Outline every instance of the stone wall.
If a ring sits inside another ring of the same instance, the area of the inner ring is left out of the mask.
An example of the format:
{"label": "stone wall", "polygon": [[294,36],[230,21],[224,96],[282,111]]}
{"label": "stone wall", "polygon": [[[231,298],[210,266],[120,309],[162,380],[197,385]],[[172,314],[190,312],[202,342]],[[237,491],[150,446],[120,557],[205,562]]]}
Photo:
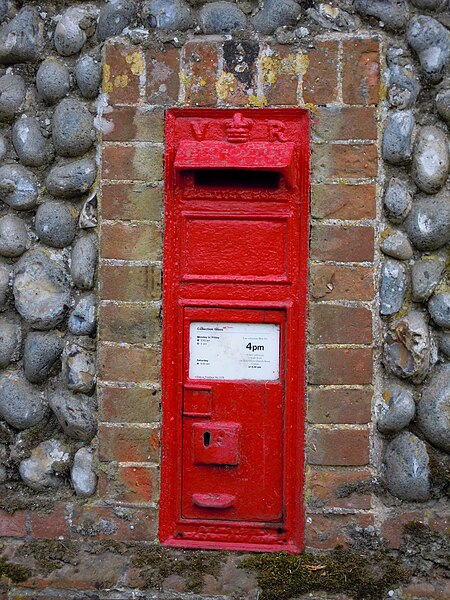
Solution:
{"label": "stone wall", "polygon": [[[124,599],[138,588],[192,591],[185,574],[174,568],[184,554],[162,554],[167,577],[137,578],[135,549],[110,545],[148,543],[157,550],[160,414],[161,270],[162,266],[164,109],[171,106],[302,106],[311,109],[312,164],[305,546],[312,550],[330,550],[338,544],[364,552],[402,546],[402,527],[413,520],[440,529],[447,520],[450,366],[450,293],[448,287],[448,244],[450,240],[448,119],[450,113],[448,7],[447,0],[343,0],[327,3],[293,0],[218,2],[171,0],[91,2],[0,2],[0,117],[2,121],[0,181],[0,528],[8,559],[33,568],[20,593],[9,587],[8,597],[35,596],[34,587],[86,589],[122,590]],[[236,571],[239,555],[224,557],[215,569],[197,552],[205,577],[195,589],[216,597],[257,597],[256,582]],[[72,561],[66,555],[46,574],[29,545],[43,539],[61,539],[88,564],[97,564],[91,577],[74,577]],[[430,598],[446,597],[434,554],[412,572],[431,581]],[[130,554],[126,564],[118,558],[122,550]],[[116,566],[104,571],[102,560]]]}

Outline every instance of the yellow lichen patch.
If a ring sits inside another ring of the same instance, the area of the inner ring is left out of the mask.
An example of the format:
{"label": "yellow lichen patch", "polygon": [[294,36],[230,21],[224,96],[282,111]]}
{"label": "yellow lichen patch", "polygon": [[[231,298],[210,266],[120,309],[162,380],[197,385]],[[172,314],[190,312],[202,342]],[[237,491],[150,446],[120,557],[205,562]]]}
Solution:
{"label": "yellow lichen patch", "polygon": [[103,93],[108,93],[112,92],[113,88],[113,83],[110,81],[111,71],[110,65],[106,64],[103,65],[102,80],[102,89]]}
{"label": "yellow lichen patch", "polygon": [[383,399],[386,404],[388,404],[390,400],[392,395],[391,396],[391,391],[388,389],[386,389],[383,394]]}
{"label": "yellow lichen patch", "polygon": [[295,56],[295,72],[300,75],[304,75],[306,72],[309,66],[309,57],[307,54],[297,53]]}
{"label": "yellow lichen patch", "polygon": [[136,51],[129,54],[125,57],[125,61],[130,65],[130,69],[133,75],[138,76],[143,75],[145,66],[143,58],[140,52]]}
{"label": "yellow lichen patch", "polygon": [[114,86],[117,88],[124,88],[128,85],[129,81],[129,79],[128,75],[118,75],[114,80]]}
{"label": "yellow lichen patch", "polygon": [[307,109],[311,112],[317,115],[320,115],[320,108],[316,105],[310,103],[306,103],[301,106]]}
{"label": "yellow lichen patch", "polygon": [[232,92],[234,91],[235,79],[234,75],[232,73],[222,72],[218,78],[217,78],[215,86],[217,95],[219,100],[225,101]]}
{"label": "yellow lichen patch", "polygon": [[247,106],[256,107],[265,107],[268,103],[267,98],[264,96],[257,96],[253,94],[248,96],[248,101]]}
{"label": "yellow lichen patch", "polygon": [[281,69],[281,59],[278,55],[274,54],[264,54],[261,60],[261,65],[262,77],[263,83],[274,84],[277,79]]}

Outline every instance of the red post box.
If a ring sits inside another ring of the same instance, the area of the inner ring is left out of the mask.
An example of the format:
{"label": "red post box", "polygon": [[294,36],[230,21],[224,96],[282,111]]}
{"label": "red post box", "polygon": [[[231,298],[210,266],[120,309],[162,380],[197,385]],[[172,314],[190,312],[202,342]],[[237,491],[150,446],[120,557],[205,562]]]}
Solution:
{"label": "red post box", "polygon": [[308,111],[301,109],[174,109],[167,112],[165,169],[166,179],[163,334],[163,407],[160,539],[164,544],[182,547],[301,551],[303,530],[305,309],[307,285],[309,170]]}

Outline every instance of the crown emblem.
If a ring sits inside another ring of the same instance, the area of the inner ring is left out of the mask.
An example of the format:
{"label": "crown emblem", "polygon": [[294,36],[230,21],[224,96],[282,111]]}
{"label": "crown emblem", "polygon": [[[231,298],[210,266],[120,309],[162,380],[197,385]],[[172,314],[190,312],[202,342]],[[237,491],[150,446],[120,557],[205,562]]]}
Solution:
{"label": "crown emblem", "polygon": [[241,113],[237,112],[233,117],[233,118],[226,121],[226,132],[227,140],[232,143],[242,143],[247,142],[250,136],[250,131],[253,126],[254,122],[252,119],[245,118]]}

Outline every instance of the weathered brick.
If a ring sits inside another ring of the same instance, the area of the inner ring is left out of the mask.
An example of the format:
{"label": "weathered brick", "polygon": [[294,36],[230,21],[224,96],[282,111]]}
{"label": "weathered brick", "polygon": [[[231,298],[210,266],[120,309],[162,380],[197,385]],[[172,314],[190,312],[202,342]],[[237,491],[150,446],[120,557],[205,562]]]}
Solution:
{"label": "weathered brick", "polygon": [[161,185],[151,186],[141,183],[118,183],[114,184],[104,184],[102,187],[102,218],[106,220],[161,220],[163,192]]}
{"label": "weathered brick", "polygon": [[372,300],[374,293],[373,271],[372,267],[349,266],[311,265],[311,293],[314,299],[341,300]]}
{"label": "weathered brick", "polygon": [[102,498],[119,502],[130,503],[147,503],[156,500],[158,489],[158,471],[156,467],[146,466],[139,467],[131,466],[126,467],[118,467],[117,473],[111,478],[105,475],[101,476],[99,483],[99,493]]}
{"label": "weathered brick", "polygon": [[0,537],[24,537],[26,534],[26,515],[25,511],[17,511],[13,513],[8,513],[4,511],[0,510]]}
{"label": "weathered brick", "polygon": [[344,385],[367,384],[372,382],[373,370],[373,364],[372,349],[368,348],[317,348],[313,347],[309,353],[309,382],[313,385],[325,385],[329,384],[340,385]]}
{"label": "weathered brick", "polygon": [[[137,508],[133,507],[127,508],[121,507],[118,517],[118,511],[110,507],[99,507],[87,505],[77,505],[74,511],[72,526],[72,536],[81,539],[91,539],[94,531],[97,539],[137,541],[153,541],[156,533],[157,523],[157,514],[154,508]],[[123,557],[111,553],[106,555],[105,573],[109,573],[108,562],[112,564],[115,575],[118,580],[122,570],[117,561],[123,566]],[[88,589],[95,589],[95,583],[91,579]],[[103,584],[102,587],[114,588],[115,584]]]}
{"label": "weathered brick", "polygon": [[338,43],[335,41],[315,41],[315,48],[308,52],[308,66],[302,80],[303,88],[303,97],[305,102],[318,105],[330,103],[336,101],[338,96]]}
{"label": "weathered brick", "polygon": [[102,178],[110,180],[123,180],[153,182],[157,182],[161,180],[163,176],[163,152],[162,145],[151,145],[148,143],[144,142],[137,145],[129,145],[125,146],[117,145],[104,145],[102,153]]}
{"label": "weathered brick", "polygon": [[150,423],[160,421],[160,410],[161,394],[160,390],[135,387],[131,388],[113,387],[100,387],[99,392],[99,410],[100,420],[109,422],[130,423]]}
{"label": "weathered brick", "polygon": [[108,100],[109,104],[137,104],[140,92],[139,88],[140,82],[140,76],[145,72],[145,64],[143,56],[140,50],[127,44],[106,44],[106,50],[105,61],[103,67],[103,81],[102,86],[103,92],[108,93]]}
{"label": "weathered brick", "polygon": [[312,218],[319,218],[342,219],[353,220],[373,218],[376,216],[376,186],[372,184],[346,185],[345,184],[318,184],[312,185],[311,214]]}
{"label": "weathered brick", "polygon": [[65,504],[61,503],[53,507],[51,514],[41,514],[34,512],[30,512],[31,532],[33,538],[48,539],[65,538],[69,537],[70,533],[68,524],[67,517],[70,512],[70,508]]}
{"label": "weathered brick", "polygon": [[127,347],[105,344],[100,344],[99,353],[99,374],[100,378],[106,381],[141,382],[154,382],[158,381],[160,374],[160,357],[159,352],[152,348]]}
{"label": "weathered brick", "polygon": [[99,460],[104,461],[133,462],[154,462],[159,461],[159,429],[148,427],[110,426],[100,425],[98,434],[99,444]]}
{"label": "weathered brick", "polygon": [[200,42],[195,41],[186,43],[185,48],[185,103],[191,106],[214,106],[217,101],[217,92],[215,83],[218,76],[218,44],[215,42]]}
{"label": "weathered brick", "polygon": [[354,140],[377,140],[377,126],[375,109],[368,107],[355,107],[333,106],[331,107],[321,107],[316,113],[312,113],[312,126],[313,138],[317,141]]}
{"label": "weathered brick", "polygon": [[166,44],[161,48],[149,49],[146,54],[147,70],[147,83],[146,94],[147,100],[150,104],[159,105],[173,104],[178,101],[180,82],[179,78],[180,66],[180,49],[176,48],[171,44]]}
{"label": "weathered brick", "polygon": [[351,429],[347,430],[343,429],[330,429],[310,427],[307,432],[307,463],[313,465],[346,466],[363,466],[368,464],[369,460],[369,434],[367,430],[363,429]]}
{"label": "weathered brick", "polygon": [[256,68],[259,51],[259,43],[251,40],[229,40],[224,42],[222,50],[223,54],[223,69],[219,74],[216,84],[216,88],[218,99],[228,104],[235,106],[246,106],[249,102],[249,95],[254,94],[256,83]]}
{"label": "weathered brick", "polygon": [[310,309],[309,314],[309,343],[332,344],[371,344],[372,340],[372,313],[366,308],[324,304],[313,304]]}
{"label": "weathered brick", "polygon": [[380,66],[379,65],[379,42],[375,40],[365,39],[355,39],[343,41],[343,72],[342,76],[343,88],[343,99],[346,104],[377,104],[379,100]]}
{"label": "weathered brick", "polygon": [[161,267],[151,266],[103,265],[100,266],[100,272],[99,281],[101,297],[106,300],[129,301],[145,301],[156,300],[161,297]]}
{"label": "weathered brick", "polygon": [[371,408],[373,393],[372,389],[368,388],[360,388],[354,389],[342,387],[336,388],[318,388],[310,387],[308,390],[308,407],[307,418],[310,423],[330,424],[337,423],[345,423],[349,424],[358,423],[369,423],[371,420]]}
{"label": "weathered brick", "polygon": [[107,341],[133,343],[143,344],[159,342],[161,339],[161,330],[159,314],[160,312],[159,308],[132,304],[117,304],[110,303],[106,304],[101,304],[99,310],[99,333],[101,339]]}
{"label": "weathered brick", "polygon": [[276,44],[278,45],[272,45],[263,52],[260,58],[263,84],[263,93],[267,100],[269,105],[297,105],[297,95],[299,79],[299,73],[306,67],[308,59],[300,53],[292,53],[289,46]]}
{"label": "weathered brick", "polygon": [[374,144],[363,145],[329,144],[312,144],[312,173],[315,181],[320,182],[330,178],[366,178],[375,177],[378,172],[378,165],[377,146]]}
{"label": "weathered brick", "polygon": [[103,112],[103,133],[102,137],[104,141],[131,141],[154,142],[164,142],[164,114],[162,110],[153,108],[143,107],[115,106],[108,112]]}
{"label": "weathered brick", "polygon": [[146,224],[142,223],[137,224],[125,223],[102,223],[101,228],[100,251],[101,258],[129,260],[160,260],[162,253],[162,242],[161,231],[156,224],[150,223]]}
{"label": "weathered brick", "polygon": [[371,473],[367,469],[359,470],[350,469],[340,470],[310,468],[308,472],[307,481],[307,490],[308,506],[311,510],[335,508],[370,509],[371,505],[371,499],[370,494],[364,486],[371,480]]}
{"label": "weathered brick", "polygon": [[360,226],[313,225],[312,228],[310,250],[310,255],[313,260],[345,262],[369,262],[374,260],[374,227]]}
{"label": "weathered brick", "polygon": [[348,547],[348,543],[351,539],[351,534],[355,527],[367,527],[373,525],[374,522],[373,515],[369,513],[360,513],[358,514],[331,514],[327,515],[313,514],[308,515],[305,530],[305,543],[306,549],[315,549],[330,550],[338,546]]}
{"label": "weathered brick", "polygon": [[[404,526],[411,522],[420,523],[428,526],[429,518],[427,514],[422,510],[412,511],[407,511],[403,510],[393,510],[391,515],[387,516],[383,515],[384,518],[381,527],[381,533],[389,548],[399,548],[402,543],[404,535]],[[439,515],[440,525],[441,530],[445,525],[444,515]],[[447,519],[447,528],[449,525],[449,519]]]}

